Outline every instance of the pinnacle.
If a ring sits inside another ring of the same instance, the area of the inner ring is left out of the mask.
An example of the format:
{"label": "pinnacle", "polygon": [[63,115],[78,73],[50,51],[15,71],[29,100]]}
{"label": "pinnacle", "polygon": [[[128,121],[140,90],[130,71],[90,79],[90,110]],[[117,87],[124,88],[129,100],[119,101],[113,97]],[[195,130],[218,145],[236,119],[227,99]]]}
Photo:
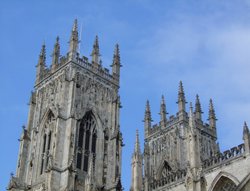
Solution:
{"label": "pinnacle", "polygon": [[181,80],[179,83],[179,93],[184,93],[183,84]]}
{"label": "pinnacle", "polygon": [[195,112],[203,113],[201,109],[201,104],[200,103],[199,96],[197,93],[196,97],[195,110]]}
{"label": "pinnacle", "polygon": [[150,112],[150,107],[149,100],[147,100],[146,103],[146,112]]}
{"label": "pinnacle", "polygon": [[244,134],[248,134],[249,133],[249,129],[247,124],[245,120],[243,128],[243,132]]}
{"label": "pinnacle", "polygon": [[139,132],[137,128],[136,131],[136,135],[135,148],[134,152],[140,154],[140,147],[139,136]]}
{"label": "pinnacle", "polygon": [[118,42],[115,46],[115,48],[114,55],[119,56],[120,56],[119,46]]}
{"label": "pinnacle", "polygon": [[161,100],[161,104],[165,104],[164,94],[163,96],[162,94]]}
{"label": "pinnacle", "polygon": [[74,22],[73,26],[72,31],[78,31],[78,22],[76,18],[74,21]]}

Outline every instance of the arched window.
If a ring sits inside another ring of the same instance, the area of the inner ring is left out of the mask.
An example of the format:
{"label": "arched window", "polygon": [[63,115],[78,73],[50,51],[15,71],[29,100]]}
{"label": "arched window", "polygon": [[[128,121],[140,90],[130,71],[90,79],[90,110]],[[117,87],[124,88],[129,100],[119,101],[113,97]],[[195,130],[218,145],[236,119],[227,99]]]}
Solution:
{"label": "arched window", "polygon": [[93,161],[93,165],[95,165],[96,145],[97,137],[96,126],[96,122],[93,115],[91,111],[90,111],[86,113],[82,120],[78,129],[77,148],[77,160],[76,165],[77,169],[87,172],[88,170],[90,155],[94,156],[92,157],[91,157]]}
{"label": "arched window", "polygon": [[54,116],[52,112],[51,111],[48,115],[47,119],[44,126],[42,138],[42,144],[41,161],[40,170],[40,174],[43,174],[47,168],[49,161],[49,157],[51,148],[52,130],[54,126]]}
{"label": "arched window", "polygon": [[215,186],[214,187],[213,191],[234,191],[236,188],[236,184],[230,179],[224,176],[222,176],[217,182]]}

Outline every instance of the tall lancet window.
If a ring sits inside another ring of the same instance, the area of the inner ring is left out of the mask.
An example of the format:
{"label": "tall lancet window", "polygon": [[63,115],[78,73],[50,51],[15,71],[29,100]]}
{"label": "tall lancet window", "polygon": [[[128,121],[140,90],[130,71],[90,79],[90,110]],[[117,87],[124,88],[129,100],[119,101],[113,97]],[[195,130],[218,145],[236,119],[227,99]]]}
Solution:
{"label": "tall lancet window", "polygon": [[77,149],[77,161],[76,165],[77,169],[87,172],[88,170],[89,163],[92,158],[94,166],[95,164],[96,147],[97,137],[96,126],[96,122],[93,115],[91,111],[90,111],[86,113],[81,122],[78,129]]}
{"label": "tall lancet window", "polygon": [[40,174],[43,174],[47,168],[48,167],[49,159],[49,158],[51,154],[51,147],[52,131],[54,127],[54,117],[53,113],[49,113],[49,114],[45,123],[42,133],[41,146],[41,159],[40,170]]}

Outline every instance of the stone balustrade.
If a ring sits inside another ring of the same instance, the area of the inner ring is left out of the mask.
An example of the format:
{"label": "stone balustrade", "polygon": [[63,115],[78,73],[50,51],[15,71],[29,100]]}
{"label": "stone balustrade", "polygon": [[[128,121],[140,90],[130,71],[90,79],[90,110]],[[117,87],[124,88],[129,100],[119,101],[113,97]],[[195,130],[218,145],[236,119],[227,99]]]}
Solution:
{"label": "stone balustrade", "polygon": [[227,150],[222,153],[220,153],[210,158],[211,159],[204,160],[202,165],[203,169],[205,169],[215,165],[221,164],[229,160],[233,159],[242,155],[244,155],[243,154],[245,150],[244,144],[241,144],[236,147],[231,148],[230,150]]}

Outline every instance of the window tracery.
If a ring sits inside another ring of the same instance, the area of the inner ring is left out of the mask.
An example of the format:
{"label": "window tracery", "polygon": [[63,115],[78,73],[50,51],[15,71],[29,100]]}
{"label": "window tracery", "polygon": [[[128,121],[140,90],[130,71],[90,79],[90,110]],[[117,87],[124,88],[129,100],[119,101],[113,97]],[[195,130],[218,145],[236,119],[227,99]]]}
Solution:
{"label": "window tracery", "polygon": [[44,126],[42,138],[42,145],[41,160],[40,171],[40,175],[42,175],[46,170],[48,166],[50,154],[51,154],[52,131],[54,126],[54,116],[52,112],[51,111],[48,115],[47,119]]}
{"label": "window tracery", "polygon": [[78,129],[77,148],[77,159],[76,168],[80,170],[86,172],[88,171],[90,156],[93,161],[93,166],[95,166],[96,145],[97,140],[96,123],[96,122],[93,115],[91,111],[90,111],[85,114],[85,115],[82,120]]}

